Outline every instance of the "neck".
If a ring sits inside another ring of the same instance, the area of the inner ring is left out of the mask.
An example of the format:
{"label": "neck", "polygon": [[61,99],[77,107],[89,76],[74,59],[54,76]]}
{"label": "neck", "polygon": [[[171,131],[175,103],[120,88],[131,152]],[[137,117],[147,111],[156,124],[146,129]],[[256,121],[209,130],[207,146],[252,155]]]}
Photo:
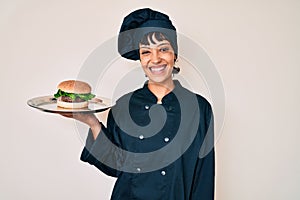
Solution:
{"label": "neck", "polygon": [[173,80],[171,81],[170,82],[166,84],[150,82],[150,80],[148,83],[148,87],[151,92],[157,97],[157,102],[160,103],[161,103],[162,98],[172,91],[173,90],[175,86]]}

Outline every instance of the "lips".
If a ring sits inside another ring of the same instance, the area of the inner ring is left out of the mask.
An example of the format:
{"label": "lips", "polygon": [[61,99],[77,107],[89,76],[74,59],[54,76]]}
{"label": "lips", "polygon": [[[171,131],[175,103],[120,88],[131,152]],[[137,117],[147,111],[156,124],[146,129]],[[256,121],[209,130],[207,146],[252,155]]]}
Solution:
{"label": "lips", "polygon": [[150,71],[155,74],[163,72],[166,68],[166,65],[161,65],[157,66],[153,66],[149,67]]}

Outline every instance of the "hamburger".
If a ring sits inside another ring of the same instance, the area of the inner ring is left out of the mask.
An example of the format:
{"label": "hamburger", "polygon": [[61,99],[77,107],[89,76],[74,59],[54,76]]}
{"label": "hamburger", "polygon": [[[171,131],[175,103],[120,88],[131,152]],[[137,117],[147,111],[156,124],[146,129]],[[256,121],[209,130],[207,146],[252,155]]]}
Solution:
{"label": "hamburger", "polygon": [[74,80],[67,80],[58,84],[57,88],[58,90],[56,94],[54,94],[54,96],[57,100],[57,105],[58,107],[67,108],[72,108],[76,109],[89,107],[88,106],[88,101],[94,98],[96,96],[95,95],[91,93],[91,86],[87,83],[82,81]]}

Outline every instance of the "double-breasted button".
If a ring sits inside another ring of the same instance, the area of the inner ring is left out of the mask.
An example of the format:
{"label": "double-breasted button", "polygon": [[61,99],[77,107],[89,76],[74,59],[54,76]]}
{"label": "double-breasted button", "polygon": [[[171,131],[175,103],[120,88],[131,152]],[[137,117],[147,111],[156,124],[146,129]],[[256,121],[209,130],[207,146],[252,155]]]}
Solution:
{"label": "double-breasted button", "polygon": [[173,109],[173,107],[172,106],[168,106],[167,109],[168,111],[172,111]]}
{"label": "double-breasted button", "polygon": [[147,110],[151,107],[149,105],[145,105],[144,109],[145,108]]}
{"label": "double-breasted button", "polygon": [[169,142],[170,139],[167,137],[165,137],[164,140],[165,142]]}
{"label": "double-breasted button", "polygon": [[166,175],[166,173],[163,169],[163,171],[161,171],[161,175],[164,176]]}
{"label": "double-breasted button", "polygon": [[139,137],[140,140],[143,140],[144,138],[143,134],[142,136],[141,134]]}

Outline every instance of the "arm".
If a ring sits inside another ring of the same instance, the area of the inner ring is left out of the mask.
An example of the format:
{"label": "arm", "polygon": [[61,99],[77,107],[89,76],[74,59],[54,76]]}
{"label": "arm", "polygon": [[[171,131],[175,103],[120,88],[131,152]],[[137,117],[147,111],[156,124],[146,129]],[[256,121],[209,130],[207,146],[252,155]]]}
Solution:
{"label": "arm", "polygon": [[107,175],[115,177],[118,177],[120,173],[119,169],[122,164],[122,151],[117,147],[120,146],[118,139],[118,131],[115,130],[115,126],[114,120],[110,111],[109,112],[107,118],[107,128],[100,122],[98,120],[94,115],[84,119],[87,125],[88,124],[90,128],[84,149],[83,150],[80,158],[81,160],[90,164],[94,166]]}
{"label": "arm", "polygon": [[[65,117],[74,119],[79,121],[89,126],[89,130],[88,135],[85,146],[83,150],[80,158],[81,160],[90,164],[94,166],[100,170],[104,173],[110,176],[117,177],[119,173],[118,171],[114,169],[109,167],[101,162],[103,160],[113,165],[114,166],[116,161],[119,156],[117,151],[111,146],[109,140],[113,140],[112,134],[108,131],[106,127],[102,124],[94,114],[87,114],[78,113],[74,114],[60,114]],[[110,159],[116,157],[116,160],[107,160],[108,157]]]}
{"label": "arm", "polygon": [[214,140],[214,119],[212,109],[209,103],[202,107],[203,120],[200,123],[200,127],[205,127],[200,131],[204,137],[200,149],[194,173],[194,176],[191,196],[191,200],[201,199],[202,200],[214,200],[215,174],[215,163]]}
{"label": "arm", "polygon": [[195,200],[199,199],[204,200],[214,200],[214,182],[215,170],[214,153],[214,149],[212,149],[210,153],[203,158],[198,158],[197,163],[197,165],[194,173],[195,175],[193,182],[193,184],[191,196],[190,200]]}

